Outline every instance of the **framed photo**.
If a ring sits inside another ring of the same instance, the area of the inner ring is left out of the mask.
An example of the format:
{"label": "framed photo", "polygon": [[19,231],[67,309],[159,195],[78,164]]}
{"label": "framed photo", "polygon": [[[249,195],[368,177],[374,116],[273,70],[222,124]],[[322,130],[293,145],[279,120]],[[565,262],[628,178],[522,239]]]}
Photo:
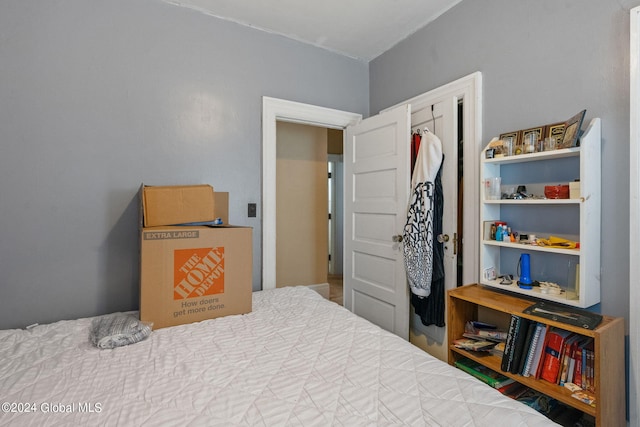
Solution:
{"label": "framed photo", "polygon": [[522,141],[526,141],[529,134],[534,133],[536,134],[536,141],[538,141],[545,138],[544,137],[543,131],[544,127],[543,126],[539,126],[539,127],[532,128],[524,130],[521,131],[522,137]]}
{"label": "framed photo", "polygon": [[563,137],[562,144],[559,145],[559,148],[568,148],[578,146],[578,140],[580,131],[585,114],[587,110],[582,110],[582,111],[566,121],[565,126]]}
{"label": "framed photo", "polygon": [[514,145],[517,145],[521,143],[520,136],[520,131],[515,131],[511,132],[505,133],[499,135],[499,140],[504,140],[505,138],[512,137]]}
{"label": "framed photo", "polygon": [[557,147],[560,147],[562,144],[564,133],[565,126],[565,122],[560,122],[558,123],[550,124],[545,127],[545,135],[544,133],[545,138],[551,137],[555,138]]}

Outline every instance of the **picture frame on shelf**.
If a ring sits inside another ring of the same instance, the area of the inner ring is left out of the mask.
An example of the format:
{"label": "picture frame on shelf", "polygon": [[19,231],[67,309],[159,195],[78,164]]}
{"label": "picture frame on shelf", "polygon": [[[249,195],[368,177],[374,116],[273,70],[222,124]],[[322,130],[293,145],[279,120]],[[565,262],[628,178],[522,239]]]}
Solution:
{"label": "picture frame on shelf", "polygon": [[580,130],[587,110],[583,110],[577,114],[569,119],[565,123],[565,127],[562,140],[562,143],[557,146],[560,148],[569,148],[573,147],[578,146],[579,141],[578,140],[580,134]]}
{"label": "picture frame on shelf", "polygon": [[565,126],[565,122],[557,122],[559,123],[550,124],[545,127],[544,138],[555,138],[556,142],[556,147],[560,147],[562,143],[564,134]]}
{"label": "picture frame on shelf", "polygon": [[504,133],[499,135],[499,140],[503,140],[510,137],[513,138],[513,141],[516,145],[521,142],[520,137],[519,139],[520,133],[520,131],[512,131],[514,132],[510,132]]}

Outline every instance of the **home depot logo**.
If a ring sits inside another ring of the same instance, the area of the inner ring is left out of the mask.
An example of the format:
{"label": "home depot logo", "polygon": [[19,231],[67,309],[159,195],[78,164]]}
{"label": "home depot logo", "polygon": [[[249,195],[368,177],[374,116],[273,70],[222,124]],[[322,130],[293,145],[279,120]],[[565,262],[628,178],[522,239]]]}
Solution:
{"label": "home depot logo", "polygon": [[217,248],[183,249],[174,251],[174,300],[179,300],[223,293],[224,291],[224,247],[215,247]]}

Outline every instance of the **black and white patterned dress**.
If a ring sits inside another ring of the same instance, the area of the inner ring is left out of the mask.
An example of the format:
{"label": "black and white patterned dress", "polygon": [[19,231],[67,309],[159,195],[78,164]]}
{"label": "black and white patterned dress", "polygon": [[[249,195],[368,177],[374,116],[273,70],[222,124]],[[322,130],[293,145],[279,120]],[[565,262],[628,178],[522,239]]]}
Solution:
{"label": "black and white patterned dress", "polygon": [[413,173],[411,186],[412,191],[407,220],[403,233],[403,243],[404,261],[410,288],[413,294],[419,297],[426,297],[430,296],[433,271],[434,212],[435,182],[443,160],[441,140],[432,132],[425,132],[421,142]]}

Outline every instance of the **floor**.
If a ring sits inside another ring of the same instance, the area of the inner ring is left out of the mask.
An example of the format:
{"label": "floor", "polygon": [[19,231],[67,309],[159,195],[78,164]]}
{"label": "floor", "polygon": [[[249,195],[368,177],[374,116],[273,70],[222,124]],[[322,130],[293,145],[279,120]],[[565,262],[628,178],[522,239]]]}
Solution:
{"label": "floor", "polygon": [[328,280],[330,287],[330,295],[329,299],[334,302],[340,305],[343,305],[343,277],[340,275],[329,275]]}

